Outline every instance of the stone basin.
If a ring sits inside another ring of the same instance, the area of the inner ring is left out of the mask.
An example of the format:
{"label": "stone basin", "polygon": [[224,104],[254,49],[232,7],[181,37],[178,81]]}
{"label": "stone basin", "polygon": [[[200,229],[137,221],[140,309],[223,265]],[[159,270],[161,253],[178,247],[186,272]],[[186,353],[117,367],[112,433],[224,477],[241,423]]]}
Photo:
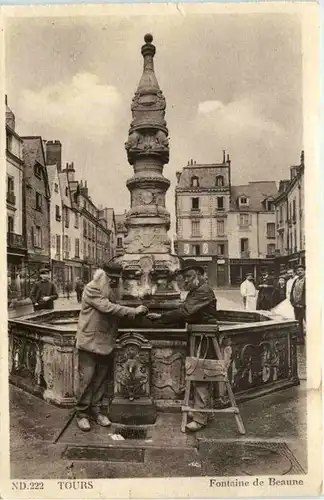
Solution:
{"label": "stone basin", "polygon": [[[219,340],[222,351],[229,357],[228,375],[237,401],[249,399],[299,384],[297,372],[297,359],[296,338],[298,325],[296,321],[285,319],[267,312],[250,312],[239,310],[219,310]],[[79,309],[64,310],[43,311],[8,320],[9,340],[9,364],[10,382],[57,405],[64,407],[73,406],[78,388],[78,356],[74,344]],[[149,378],[147,389],[157,408],[167,411],[179,410],[183,397],[185,384],[184,365],[188,350],[189,330],[199,333],[215,330],[214,325],[179,325],[166,328],[146,320],[131,324],[122,324],[119,333],[119,339],[112,362],[110,382],[107,386],[106,402],[110,400],[114,394],[113,374],[116,370],[116,360],[130,343],[147,354],[146,362]]]}

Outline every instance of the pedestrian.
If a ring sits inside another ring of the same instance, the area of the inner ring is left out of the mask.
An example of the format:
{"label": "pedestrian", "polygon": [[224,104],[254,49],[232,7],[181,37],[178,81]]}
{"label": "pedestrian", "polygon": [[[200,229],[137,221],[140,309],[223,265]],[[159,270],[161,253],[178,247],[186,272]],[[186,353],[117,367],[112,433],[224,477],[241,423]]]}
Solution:
{"label": "pedestrian", "polygon": [[109,357],[113,351],[118,330],[119,319],[125,317],[134,318],[139,315],[147,314],[148,310],[145,306],[141,305],[135,308],[118,305],[122,291],[120,279],[122,271],[122,267],[116,263],[108,263],[95,273],[92,281],[85,286],[82,298],[82,303],[78,323],[76,338],[76,346],[78,350],[79,392],[76,408],[77,424],[82,431],[87,431],[91,430],[90,419],[94,419],[99,425],[106,427],[111,424],[108,416],[104,415],[101,408],[109,366]]}
{"label": "pedestrian", "polygon": [[67,299],[70,300],[70,293],[72,290],[72,284],[69,280],[66,284],[65,289]]}
{"label": "pedestrian", "polygon": [[253,282],[253,274],[251,273],[247,273],[245,281],[242,282],[240,289],[241,297],[242,295],[243,305],[244,309],[249,310],[255,310],[256,308],[256,298],[257,292],[255,286]]}
{"label": "pedestrian", "polygon": [[299,324],[299,334],[297,339],[297,343],[304,344],[305,338],[305,332],[304,323],[306,323],[306,286],[305,269],[303,265],[297,265],[296,272],[297,276],[293,283],[290,296],[290,300],[292,305],[294,309],[295,318]]}
{"label": "pedestrian", "polygon": [[287,270],[286,276],[287,274],[286,291],[286,297],[289,301],[290,302],[291,297],[291,293],[292,287],[294,282],[297,277],[295,272],[294,269],[290,268]]}
{"label": "pedestrian", "polygon": [[77,297],[77,302],[80,303],[81,303],[82,295],[84,288],[84,284],[81,278],[77,278],[75,286],[75,289]]}
{"label": "pedestrian", "polygon": [[274,287],[272,278],[270,278],[269,274],[266,270],[262,275],[260,283],[257,287],[259,291],[257,301],[256,310],[271,310],[272,306],[272,302]]}
{"label": "pedestrian", "polygon": [[[193,324],[206,324],[217,323],[217,301],[213,290],[206,282],[204,278],[204,269],[196,264],[185,264],[185,267],[180,271],[183,275],[184,281],[184,289],[189,292],[181,306],[174,310],[160,314],[156,313],[148,313],[147,318],[153,321],[157,321],[163,325],[168,324],[178,324],[182,322]],[[194,407],[197,409],[205,409],[210,407],[211,391],[208,383],[204,382],[194,382]],[[186,426],[187,430],[195,432],[201,429],[207,425],[207,413],[193,412],[192,416],[193,420]]]}
{"label": "pedestrian", "polygon": [[55,284],[50,279],[50,273],[48,269],[44,268],[39,272],[40,278],[33,286],[31,293],[31,299],[34,306],[34,311],[43,310],[54,309],[54,302],[58,297],[57,290]]}
{"label": "pedestrian", "polygon": [[272,303],[272,307],[275,307],[281,303],[285,300],[286,300],[286,280],[284,275],[281,275],[278,280],[278,282],[273,291]]}

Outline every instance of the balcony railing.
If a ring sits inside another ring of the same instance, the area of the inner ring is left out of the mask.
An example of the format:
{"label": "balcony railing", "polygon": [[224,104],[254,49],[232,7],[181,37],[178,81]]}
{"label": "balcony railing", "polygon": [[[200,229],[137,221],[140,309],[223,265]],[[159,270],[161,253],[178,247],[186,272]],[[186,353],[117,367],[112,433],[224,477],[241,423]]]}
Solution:
{"label": "balcony railing", "polygon": [[7,202],[13,205],[17,204],[16,203],[16,197],[13,191],[8,191],[6,197]]}
{"label": "balcony railing", "polygon": [[245,251],[241,251],[241,258],[249,258],[250,256],[250,251],[248,250],[243,250]]}
{"label": "balcony railing", "polygon": [[271,233],[267,233],[267,239],[275,239],[276,238],[275,234]]}
{"label": "balcony railing", "polygon": [[7,233],[7,246],[13,248],[22,249],[26,248],[25,242],[24,239],[22,235],[11,232]]}

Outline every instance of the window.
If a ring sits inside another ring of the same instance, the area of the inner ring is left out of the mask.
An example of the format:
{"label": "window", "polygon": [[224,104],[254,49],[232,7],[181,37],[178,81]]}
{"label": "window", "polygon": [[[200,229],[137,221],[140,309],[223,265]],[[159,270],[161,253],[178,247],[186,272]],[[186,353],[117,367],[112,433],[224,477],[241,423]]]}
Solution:
{"label": "window", "polygon": [[83,244],[83,258],[85,259],[87,256],[87,246],[85,241]]}
{"label": "window", "polygon": [[79,215],[76,211],[75,213],[75,217],[74,226],[75,228],[79,228]]}
{"label": "window", "polygon": [[65,195],[67,198],[69,194],[69,190],[67,186],[65,189]]}
{"label": "window", "polygon": [[239,219],[239,223],[240,227],[246,227],[250,225],[250,215],[248,214],[240,214]]}
{"label": "window", "polygon": [[296,228],[294,231],[294,252],[297,252],[297,237]]}
{"label": "window", "polygon": [[193,255],[199,256],[200,254],[200,245],[192,245],[192,251]]}
{"label": "window", "polygon": [[123,244],[123,238],[121,237],[117,237],[117,246],[118,248],[122,248]]}
{"label": "window", "polygon": [[271,244],[267,244],[267,255],[274,255],[275,253],[275,249],[276,247],[274,243],[269,243]]}
{"label": "window", "polygon": [[199,198],[197,197],[195,198],[193,198],[191,199],[192,203],[192,210],[198,210],[199,208]]}
{"label": "window", "polygon": [[79,238],[76,238],[75,241],[75,257],[78,258],[80,257],[80,245]]}
{"label": "window", "polygon": [[199,178],[197,176],[193,176],[191,179],[191,187],[199,187]]}
{"label": "window", "polygon": [[219,236],[223,236],[225,231],[224,232],[224,227],[225,225],[224,220],[217,220],[217,235]]}
{"label": "window", "polygon": [[219,210],[223,210],[224,208],[224,197],[217,197],[217,209]]}
{"label": "window", "polygon": [[68,228],[69,228],[70,217],[69,208],[67,207],[65,207],[65,227]]}
{"label": "window", "polygon": [[37,210],[41,212],[42,210],[42,195],[40,193],[36,192],[36,210]]}
{"label": "window", "polygon": [[275,238],[275,223],[267,223],[267,238]]}
{"label": "window", "polygon": [[39,178],[41,178],[41,170],[42,170],[40,165],[39,164],[35,164],[34,169],[34,175]]}
{"label": "window", "polygon": [[296,222],[296,199],[293,199],[292,212],[292,216],[293,222]]}
{"label": "window", "polygon": [[191,222],[192,236],[195,237],[200,236],[200,221],[193,221]]}
{"label": "window", "polygon": [[59,259],[60,259],[61,249],[61,237],[58,233],[56,236],[56,253]]}
{"label": "window", "polygon": [[14,231],[14,218],[12,216],[8,216],[7,222],[8,226],[8,233],[13,233]]}
{"label": "window", "polygon": [[58,193],[59,191],[59,187],[57,183],[55,183],[54,188],[55,192]]}
{"label": "window", "polygon": [[218,175],[216,178],[216,186],[224,186],[224,177],[222,175]]}
{"label": "window", "polygon": [[42,231],[41,227],[36,225],[34,228],[34,242],[33,242],[35,247],[42,248]]}
{"label": "window", "polygon": [[283,221],[283,206],[280,206],[279,211],[279,222],[282,223]]}
{"label": "window", "polygon": [[224,256],[225,250],[225,245],[223,244],[218,244],[217,247],[217,255]]}
{"label": "window", "polygon": [[240,204],[242,205],[246,205],[248,202],[247,198],[245,197],[240,197]]}
{"label": "window", "polygon": [[55,208],[55,212],[56,220],[59,221],[61,220],[61,216],[60,209],[59,205],[56,205]]}
{"label": "window", "polygon": [[86,239],[87,235],[87,224],[85,220],[83,220],[83,235]]}
{"label": "window", "polygon": [[9,176],[7,176],[7,193],[6,197],[7,201],[8,202],[14,205],[16,201],[14,191],[14,178]]}
{"label": "window", "polygon": [[273,202],[271,201],[267,201],[266,203],[266,207],[267,211],[272,211],[273,209]]}
{"label": "window", "polygon": [[91,259],[91,248],[89,244],[88,245],[88,255],[87,253],[89,259],[90,257]]}
{"label": "window", "polygon": [[248,258],[249,256],[249,240],[246,238],[241,238],[240,241],[240,246],[241,256],[244,258]]}

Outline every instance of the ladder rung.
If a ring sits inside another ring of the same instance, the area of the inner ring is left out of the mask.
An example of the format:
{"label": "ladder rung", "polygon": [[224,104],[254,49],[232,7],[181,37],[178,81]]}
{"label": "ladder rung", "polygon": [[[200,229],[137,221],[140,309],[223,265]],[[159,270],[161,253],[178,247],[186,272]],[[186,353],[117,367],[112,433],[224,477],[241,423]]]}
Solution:
{"label": "ladder rung", "polygon": [[221,409],[198,409],[187,407],[181,407],[182,411],[185,412],[190,412],[209,413],[239,413],[239,412],[238,408],[234,407],[227,408]]}

